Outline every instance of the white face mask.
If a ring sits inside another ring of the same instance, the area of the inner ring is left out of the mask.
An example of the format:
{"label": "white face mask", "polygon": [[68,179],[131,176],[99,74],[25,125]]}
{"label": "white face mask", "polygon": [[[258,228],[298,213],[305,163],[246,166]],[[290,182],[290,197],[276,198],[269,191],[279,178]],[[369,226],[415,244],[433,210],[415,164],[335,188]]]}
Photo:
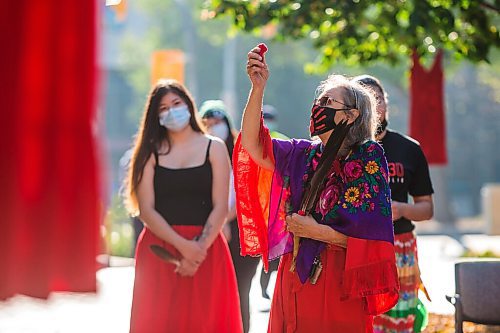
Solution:
{"label": "white face mask", "polygon": [[225,141],[228,136],[229,132],[229,130],[226,124],[222,122],[212,126],[208,129],[208,133],[221,139]]}
{"label": "white face mask", "polygon": [[191,117],[189,110],[187,105],[180,105],[182,106],[173,107],[168,110],[163,112],[159,114],[159,122],[161,126],[163,126],[172,131],[179,131],[187,126]]}

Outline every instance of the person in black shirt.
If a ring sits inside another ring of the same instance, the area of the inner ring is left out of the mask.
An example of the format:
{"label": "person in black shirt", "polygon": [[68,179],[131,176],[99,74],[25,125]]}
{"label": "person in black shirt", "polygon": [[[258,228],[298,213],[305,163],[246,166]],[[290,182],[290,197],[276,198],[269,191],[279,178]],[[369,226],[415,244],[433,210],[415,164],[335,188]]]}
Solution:
{"label": "person in black shirt", "polygon": [[[374,332],[419,332],[423,329],[417,307],[420,309],[421,305],[418,299],[418,291],[422,286],[418,264],[417,248],[413,222],[423,221],[431,219],[433,215],[433,189],[429,173],[428,163],[418,142],[411,138],[386,128],[388,123],[387,95],[379,80],[369,75],[362,75],[353,79],[371,89],[377,101],[377,108],[380,124],[377,130],[376,137],[383,147],[388,164],[389,180],[391,191],[393,221],[394,225],[396,257],[400,282],[400,298],[398,304],[387,313],[375,318],[374,323]],[[408,194],[413,198],[412,202],[408,202]]]}

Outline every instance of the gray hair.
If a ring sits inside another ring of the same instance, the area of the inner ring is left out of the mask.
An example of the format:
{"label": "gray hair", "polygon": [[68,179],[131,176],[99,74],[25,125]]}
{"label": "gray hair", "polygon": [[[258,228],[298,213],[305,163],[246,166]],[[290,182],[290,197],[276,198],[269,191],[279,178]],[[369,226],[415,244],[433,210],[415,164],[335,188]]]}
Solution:
{"label": "gray hair", "polygon": [[[376,114],[376,100],[367,88],[355,81],[349,79],[342,75],[331,74],[326,80],[322,81],[316,90],[316,98],[328,91],[338,88],[343,88],[341,91],[343,102],[350,107],[359,111],[359,116],[354,122],[345,140],[345,146],[349,148],[363,143],[368,140],[375,140],[375,134],[378,123],[378,118]],[[346,113],[351,114],[351,111],[346,111]]]}

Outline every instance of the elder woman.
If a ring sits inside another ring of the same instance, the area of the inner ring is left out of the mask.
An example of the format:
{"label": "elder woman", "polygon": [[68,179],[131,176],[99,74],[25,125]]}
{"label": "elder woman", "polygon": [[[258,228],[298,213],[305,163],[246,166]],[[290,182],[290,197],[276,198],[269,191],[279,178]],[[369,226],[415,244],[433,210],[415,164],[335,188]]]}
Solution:
{"label": "elder woman", "polygon": [[[252,86],[243,117],[241,133],[235,148],[234,167],[239,219],[242,231],[241,243],[242,254],[261,255],[266,266],[268,259],[281,258],[269,322],[269,332],[312,332],[355,333],[372,331],[373,316],[388,310],[398,301],[398,284],[394,255],[389,186],[387,182],[387,164],[381,147],[373,140],[376,127],[375,100],[366,89],[340,75],[332,75],[319,85],[311,110],[310,134],[319,137],[317,141],[271,139],[261,119],[263,95],[270,72],[257,47],[248,53],[247,71]],[[327,140],[336,132],[342,143],[321,183],[322,190],[315,198],[315,205],[308,216],[297,215],[302,206],[304,196],[312,189],[310,183],[317,169],[322,153],[331,154]],[[294,237],[300,240],[296,257],[292,252]],[[344,139],[340,133],[346,132]]]}

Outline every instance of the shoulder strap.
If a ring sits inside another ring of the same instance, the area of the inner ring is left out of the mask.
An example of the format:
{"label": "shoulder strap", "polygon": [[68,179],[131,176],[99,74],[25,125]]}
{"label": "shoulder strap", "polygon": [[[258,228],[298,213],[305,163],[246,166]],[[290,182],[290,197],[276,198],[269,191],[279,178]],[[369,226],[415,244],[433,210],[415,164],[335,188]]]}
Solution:
{"label": "shoulder strap", "polygon": [[209,141],[206,152],[205,163],[207,163],[209,157],[209,153],[212,140],[213,139],[209,139]]}

